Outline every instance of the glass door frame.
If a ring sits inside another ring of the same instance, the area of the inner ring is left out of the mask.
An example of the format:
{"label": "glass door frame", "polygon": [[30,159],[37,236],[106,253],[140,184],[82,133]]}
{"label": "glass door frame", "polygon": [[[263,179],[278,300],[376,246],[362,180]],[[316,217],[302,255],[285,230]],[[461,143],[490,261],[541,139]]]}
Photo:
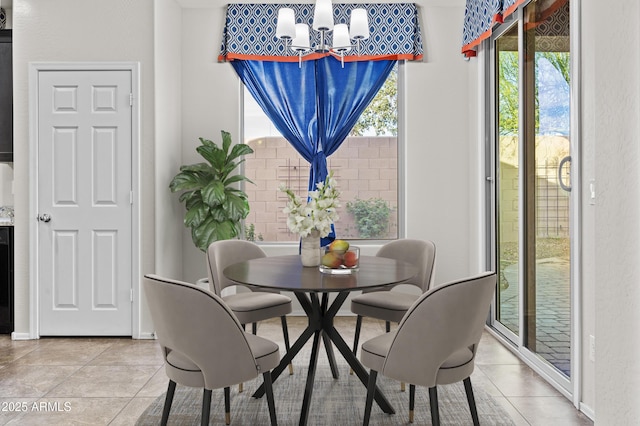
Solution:
{"label": "glass door frame", "polygon": [[[519,20],[508,19],[505,23],[495,30],[489,40],[490,46],[487,50],[488,55],[484,61],[486,77],[484,94],[485,104],[485,111],[491,111],[485,116],[486,142],[485,166],[488,173],[487,179],[489,199],[487,203],[487,216],[489,220],[487,224],[487,249],[488,269],[499,271],[497,252],[498,234],[496,227],[498,218],[498,199],[497,152],[498,148],[497,137],[497,121],[498,107],[495,96],[497,78],[495,40],[516,26],[518,27],[519,40],[522,34],[522,25]],[[490,323],[491,327],[505,337],[510,344],[515,345],[516,349],[522,346],[521,336],[523,328],[523,297],[519,297],[518,324],[519,334],[515,333],[497,320],[499,310],[498,303],[498,288],[496,288],[496,296],[492,305]],[[519,223],[519,245],[522,239],[521,232],[522,223]],[[521,276],[518,277],[518,285],[522,286],[523,281]],[[518,11],[511,15],[511,19],[522,12]],[[523,288],[519,288],[519,294],[522,295]],[[519,268],[519,276],[523,269]],[[519,197],[520,204],[523,197]],[[519,187],[523,183],[519,181]],[[521,87],[520,77],[518,80]],[[518,205],[520,211],[522,206]],[[518,127],[522,127],[521,122]],[[521,139],[521,134],[517,137]]]}
{"label": "glass door frame", "polygon": [[[570,0],[570,44],[571,54],[570,117],[571,183],[570,208],[571,270],[571,373],[569,379],[525,346],[525,290],[526,269],[523,264],[526,260],[526,212],[525,208],[526,194],[521,193],[526,186],[526,173],[519,173],[520,194],[519,199],[519,263],[519,331],[517,335],[497,320],[498,306],[497,289],[488,323],[491,333],[510,347],[526,363],[578,407],[581,399],[582,343],[580,278],[581,264],[581,212],[582,200],[580,140],[581,119],[580,112],[580,12],[578,0]],[[486,192],[486,268],[498,271],[497,258],[497,183],[497,148],[496,61],[496,39],[514,26],[518,25],[519,63],[521,72],[519,80],[519,140],[524,141],[525,83],[521,73],[524,68],[524,9],[529,2],[525,2],[498,27],[494,29],[491,37],[483,43],[479,53],[481,80],[485,82],[480,89],[481,104],[488,113],[481,122],[484,128]],[[525,149],[519,149],[519,162],[524,165]]]}

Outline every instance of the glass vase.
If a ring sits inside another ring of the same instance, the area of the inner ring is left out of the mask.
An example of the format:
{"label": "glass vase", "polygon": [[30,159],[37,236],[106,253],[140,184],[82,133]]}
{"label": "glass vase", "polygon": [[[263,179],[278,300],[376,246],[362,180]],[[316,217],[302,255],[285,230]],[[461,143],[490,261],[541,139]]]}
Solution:
{"label": "glass vase", "polygon": [[306,267],[316,267],[320,265],[321,261],[321,257],[320,236],[319,231],[313,229],[308,236],[301,238],[300,257],[302,265]]}

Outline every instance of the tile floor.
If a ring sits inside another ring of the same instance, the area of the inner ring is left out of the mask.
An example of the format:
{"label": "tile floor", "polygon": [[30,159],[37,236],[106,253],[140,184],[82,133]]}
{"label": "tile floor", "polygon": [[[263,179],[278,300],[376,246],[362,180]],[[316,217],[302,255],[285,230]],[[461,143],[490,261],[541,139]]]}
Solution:
{"label": "tile floor", "polygon": [[[147,406],[166,390],[167,382],[159,349],[155,341],[114,338],[44,338],[32,341],[13,341],[3,334],[0,338],[0,424],[31,425],[132,425]],[[591,421],[575,409],[570,402],[550,386],[489,334],[485,333],[480,346],[476,366],[472,379],[475,387],[483,389],[502,405],[517,425],[593,425]],[[281,342],[282,337],[279,319],[261,323],[257,333]],[[384,332],[384,323],[365,318],[361,338],[364,340]],[[355,319],[351,317],[336,318],[336,326],[348,342],[352,339]],[[295,339],[307,323],[303,317],[290,317],[289,322],[291,336]]]}

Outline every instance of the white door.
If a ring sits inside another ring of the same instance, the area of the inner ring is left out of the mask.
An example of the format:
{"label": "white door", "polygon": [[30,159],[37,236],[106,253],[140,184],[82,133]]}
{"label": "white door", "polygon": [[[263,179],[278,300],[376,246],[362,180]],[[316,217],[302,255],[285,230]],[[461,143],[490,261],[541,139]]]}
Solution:
{"label": "white door", "polygon": [[38,139],[37,143],[38,169],[37,204],[39,319],[40,335],[132,335],[132,329],[132,115],[131,102],[132,74],[129,70],[81,71],[39,71],[38,76]]}

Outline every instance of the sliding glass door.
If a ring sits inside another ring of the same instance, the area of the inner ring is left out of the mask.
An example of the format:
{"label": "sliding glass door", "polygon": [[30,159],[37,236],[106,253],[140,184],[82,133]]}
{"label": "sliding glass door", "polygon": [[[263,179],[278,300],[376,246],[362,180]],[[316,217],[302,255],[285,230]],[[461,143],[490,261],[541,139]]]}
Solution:
{"label": "sliding glass door", "polygon": [[527,268],[526,317],[527,330],[525,344],[528,349],[539,355],[566,376],[570,376],[571,308],[570,204],[571,186],[569,174],[571,161],[570,142],[570,90],[569,1],[535,1],[524,8],[524,95],[525,103],[524,136],[527,141],[525,155],[527,172],[525,209],[527,242],[526,259]]}
{"label": "sliding glass door", "polygon": [[491,40],[493,78],[491,84],[495,109],[492,126],[495,130],[492,155],[495,159],[495,255],[499,276],[494,323],[495,327],[521,349],[567,384],[571,376],[571,267],[572,215],[570,107],[570,85],[569,0],[537,0],[523,7],[509,25],[505,25]]}

